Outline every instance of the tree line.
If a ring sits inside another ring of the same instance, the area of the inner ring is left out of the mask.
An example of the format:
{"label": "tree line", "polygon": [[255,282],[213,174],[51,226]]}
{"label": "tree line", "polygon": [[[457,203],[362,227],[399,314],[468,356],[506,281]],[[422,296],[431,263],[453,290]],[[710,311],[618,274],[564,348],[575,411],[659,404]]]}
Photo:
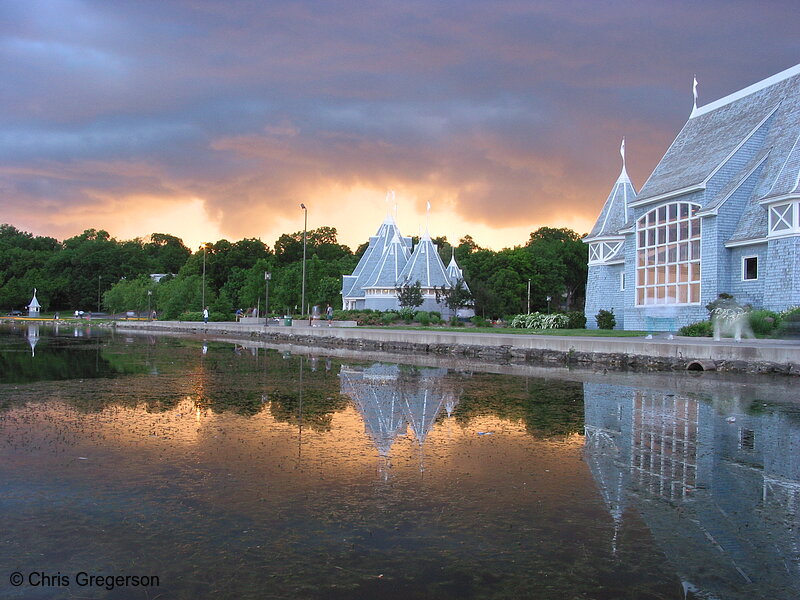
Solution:
{"label": "tree line", "polygon": [[[203,310],[203,301],[214,312],[231,313],[238,308],[264,306],[266,291],[265,273],[269,273],[269,311],[275,314],[302,312],[300,305],[303,263],[303,231],[281,235],[271,248],[259,239],[248,238],[233,242],[223,239],[192,251],[178,237],[155,232],[147,238],[119,241],[103,230],[90,229],[63,241],[24,232],[6,223],[0,226],[0,310],[23,309],[30,300],[34,287],[44,311],[103,311],[112,312],[156,310],[161,318],[175,318],[186,312]],[[445,265],[454,253],[474,300],[476,313],[489,319],[527,311],[530,285],[530,310],[560,309],[580,310],[583,306],[587,268],[587,247],[573,230],[543,227],[531,233],[525,245],[495,251],[482,248],[467,234],[454,246],[443,236],[433,240]],[[341,308],[341,276],[352,272],[367,247],[366,241],[354,251],[338,242],[336,228],[320,227],[306,233],[306,304],[327,304]],[[157,282],[151,274],[166,275]]]}

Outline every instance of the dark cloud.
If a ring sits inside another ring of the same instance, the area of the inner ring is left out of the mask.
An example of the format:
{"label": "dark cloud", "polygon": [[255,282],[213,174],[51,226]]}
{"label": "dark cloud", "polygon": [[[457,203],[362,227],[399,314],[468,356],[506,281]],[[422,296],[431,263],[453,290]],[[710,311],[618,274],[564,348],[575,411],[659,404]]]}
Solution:
{"label": "dark cloud", "polygon": [[628,136],[629,173],[640,186],[690,112],[692,75],[698,75],[702,104],[791,66],[799,55],[792,2],[579,2],[543,3],[510,0],[487,3],[414,1],[401,3],[216,1],[206,0],[108,2],[104,1],[54,0],[45,3],[3,3],[0,14],[0,208],[13,216],[20,205],[50,211],[146,194],[164,198],[202,197],[232,237],[257,235],[267,217],[241,218],[241,207],[259,205],[277,215],[286,211],[287,202],[331,186],[384,188],[402,185],[419,190],[418,202],[439,191],[455,200],[453,208],[475,222],[503,226],[525,219],[558,221],[566,213],[594,217],[619,171],[619,138]]}

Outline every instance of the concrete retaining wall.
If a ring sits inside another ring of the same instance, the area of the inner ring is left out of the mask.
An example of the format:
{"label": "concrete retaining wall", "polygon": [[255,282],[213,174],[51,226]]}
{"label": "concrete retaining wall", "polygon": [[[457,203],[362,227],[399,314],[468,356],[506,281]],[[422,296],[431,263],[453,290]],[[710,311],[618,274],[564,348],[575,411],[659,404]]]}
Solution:
{"label": "concrete retaining wall", "polygon": [[607,338],[478,333],[431,330],[405,330],[354,328],[343,329],[322,327],[284,328],[254,327],[239,323],[134,322],[117,325],[119,331],[169,331],[203,335],[226,335],[242,339],[259,339],[330,348],[345,348],[402,353],[423,353],[472,357],[497,361],[516,361],[547,364],[596,364],[616,369],[669,370],[685,369],[695,362],[721,371],[778,373],[800,375],[800,345],[797,341],[751,340],[739,343],[729,340],[718,342],[705,338],[647,339],[641,338]]}

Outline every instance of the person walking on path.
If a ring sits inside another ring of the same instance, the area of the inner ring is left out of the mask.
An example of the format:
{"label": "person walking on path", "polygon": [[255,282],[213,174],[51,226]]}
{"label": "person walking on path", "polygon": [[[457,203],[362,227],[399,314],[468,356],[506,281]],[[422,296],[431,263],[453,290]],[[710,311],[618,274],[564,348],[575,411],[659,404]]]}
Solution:
{"label": "person walking on path", "polygon": [[328,322],[328,326],[330,327],[332,326],[333,316],[333,310],[332,306],[328,303],[326,311],[326,315]]}
{"label": "person walking on path", "polygon": [[206,306],[203,311],[203,317],[204,323],[208,324],[209,314],[209,310],[208,306]]}

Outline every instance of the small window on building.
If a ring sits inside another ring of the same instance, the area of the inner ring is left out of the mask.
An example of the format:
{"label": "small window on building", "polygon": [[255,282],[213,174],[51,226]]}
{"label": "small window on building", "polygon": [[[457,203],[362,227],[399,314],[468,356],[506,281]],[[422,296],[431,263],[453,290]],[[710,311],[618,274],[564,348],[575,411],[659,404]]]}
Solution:
{"label": "small window on building", "polygon": [[742,428],[740,431],[740,449],[746,451],[751,452],[755,450],[755,434],[754,430]]}
{"label": "small window on building", "polygon": [[625,273],[623,272],[621,273],[620,274],[620,291],[624,291],[625,289]]}
{"label": "small window on building", "polygon": [[742,279],[746,281],[758,279],[758,258],[755,256],[748,257],[744,257],[742,264]]}

